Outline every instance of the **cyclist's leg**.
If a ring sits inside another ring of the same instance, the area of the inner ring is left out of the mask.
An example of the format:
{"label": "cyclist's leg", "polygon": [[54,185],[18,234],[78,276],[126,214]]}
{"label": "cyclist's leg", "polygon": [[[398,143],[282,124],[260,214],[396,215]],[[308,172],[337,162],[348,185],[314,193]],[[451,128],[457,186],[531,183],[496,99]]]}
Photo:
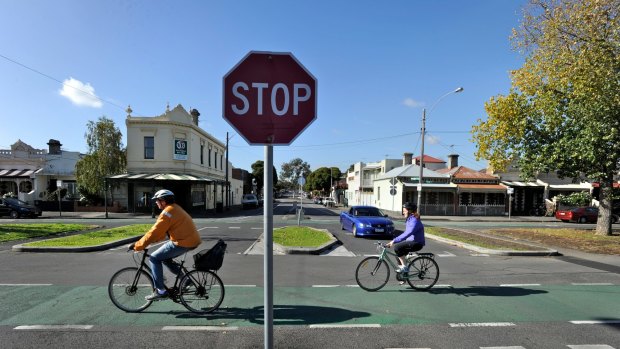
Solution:
{"label": "cyclist's leg", "polygon": [[[165,288],[163,277],[163,269],[162,264],[164,264],[176,274],[180,271],[178,267],[172,267],[172,264],[169,260],[178,256],[186,252],[188,249],[184,247],[176,246],[173,242],[169,241],[164,244],[161,247],[151,254],[150,261],[155,287],[162,292]],[[176,269],[176,271],[172,269]]]}
{"label": "cyclist's leg", "polygon": [[408,253],[412,252],[416,252],[422,249],[423,245],[413,241],[404,241],[394,245],[394,250],[402,266],[406,265],[405,257]]}

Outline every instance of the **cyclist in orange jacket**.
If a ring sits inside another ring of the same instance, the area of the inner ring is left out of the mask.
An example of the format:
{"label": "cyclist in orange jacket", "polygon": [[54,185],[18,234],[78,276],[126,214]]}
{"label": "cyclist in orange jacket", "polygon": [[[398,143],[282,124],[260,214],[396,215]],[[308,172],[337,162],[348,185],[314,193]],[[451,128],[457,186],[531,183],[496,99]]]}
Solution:
{"label": "cyclist in orange jacket", "polygon": [[164,285],[163,271],[162,264],[163,264],[176,275],[181,271],[178,265],[171,263],[172,258],[179,256],[199,246],[201,242],[201,238],[191,217],[185,210],[175,203],[174,193],[169,190],[163,189],[156,192],[152,199],[162,211],[154,225],[151,228],[142,238],[133,244],[128,248],[138,251],[144,250],[149,245],[169,238],[170,239],[154,252],[150,256],[151,268],[155,285],[155,289],[152,295],[146,296],[146,300],[153,301],[162,300],[168,298],[168,295]]}

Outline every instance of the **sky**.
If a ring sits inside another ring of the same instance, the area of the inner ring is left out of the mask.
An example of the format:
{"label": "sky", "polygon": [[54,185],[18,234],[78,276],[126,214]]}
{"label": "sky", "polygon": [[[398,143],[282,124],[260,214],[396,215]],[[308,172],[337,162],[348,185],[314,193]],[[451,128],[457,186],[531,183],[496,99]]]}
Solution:
{"label": "sky", "polygon": [[[260,1],[64,0],[0,0],[0,149],[7,149],[19,139],[37,149],[46,149],[49,139],[59,139],[64,150],[87,153],[85,137],[87,123],[105,116],[113,120],[125,137],[126,108],[130,104],[133,116],[158,116],[180,104],[187,110],[194,107],[201,113],[199,126],[224,143],[229,133],[229,159],[234,167],[251,171],[252,163],[265,159],[264,146],[248,144],[222,117],[222,83],[224,75],[250,51],[291,52],[318,81],[317,119],[288,146],[274,146],[273,163],[279,173],[282,164],[299,157],[309,164],[312,171],[322,167],[337,167],[344,172],[354,163],[401,159],[406,152],[420,155],[422,115],[426,107],[425,154],[445,160],[449,154],[459,154],[459,164],[478,170],[487,167],[486,161],[475,159],[476,146],[471,140],[471,127],[487,117],[483,106],[491,97],[508,93],[510,88],[510,71],[521,67],[524,57],[513,49],[509,38],[513,29],[519,26],[526,0],[446,0],[340,1],[336,0]],[[459,93],[449,93],[459,87],[464,89]]]}

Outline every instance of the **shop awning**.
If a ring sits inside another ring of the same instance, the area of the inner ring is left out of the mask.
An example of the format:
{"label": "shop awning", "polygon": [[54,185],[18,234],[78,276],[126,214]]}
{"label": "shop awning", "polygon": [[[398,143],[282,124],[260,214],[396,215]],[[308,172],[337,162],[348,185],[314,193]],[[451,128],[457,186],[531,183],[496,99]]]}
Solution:
{"label": "shop awning", "polygon": [[506,187],[498,184],[457,184],[458,190],[461,192],[481,192],[479,193],[497,192],[506,193],[507,189]]}
{"label": "shop awning", "polygon": [[559,190],[588,190],[592,188],[592,185],[589,183],[581,183],[579,184],[550,184],[549,187],[550,189]]}
{"label": "shop awning", "polygon": [[0,169],[0,178],[30,178],[33,174],[39,170],[40,169]]}
{"label": "shop awning", "polygon": [[138,173],[136,174],[129,173],[125,174],[121,174],[108,177],[106,178],[113,180],[133,180],[137,181],[144,180],[153,180],[157,181],[162,180],[170,180],[189,181],[212,182],[219,182],[220,180],[204,177],[197,176],[186,174],[164,173]]}
{"label": "shop awning", "polygon": [[542,184],[538,182],[531,182],[513,181],[502,181],[501,183],[511,187],[544,187],[544,184]]}
{"label": "shop awning", "polygon": [[[456,189],[456,185],[451,183],[441,184],[428,184],[424,183],[423,185],[423,189],[429,190],[438,189],[447,189],[452,190]],[[417,188],[418,184],[416,183],[403,183],[404,188],[405,187],[410,187]]]}

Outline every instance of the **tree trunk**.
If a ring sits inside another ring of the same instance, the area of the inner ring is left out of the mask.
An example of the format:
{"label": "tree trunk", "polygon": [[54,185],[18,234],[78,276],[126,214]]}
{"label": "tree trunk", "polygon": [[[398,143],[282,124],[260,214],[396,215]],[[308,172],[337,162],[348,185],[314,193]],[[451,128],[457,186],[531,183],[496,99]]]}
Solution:
{"label": "tree trunk", "polygon": [[604,235],[608,236],[612,234],[612,212],[613,190],[613,179],[604,179],[599,182],[600,186],[600,203],[597,224],[596,231],[595,235]]}

